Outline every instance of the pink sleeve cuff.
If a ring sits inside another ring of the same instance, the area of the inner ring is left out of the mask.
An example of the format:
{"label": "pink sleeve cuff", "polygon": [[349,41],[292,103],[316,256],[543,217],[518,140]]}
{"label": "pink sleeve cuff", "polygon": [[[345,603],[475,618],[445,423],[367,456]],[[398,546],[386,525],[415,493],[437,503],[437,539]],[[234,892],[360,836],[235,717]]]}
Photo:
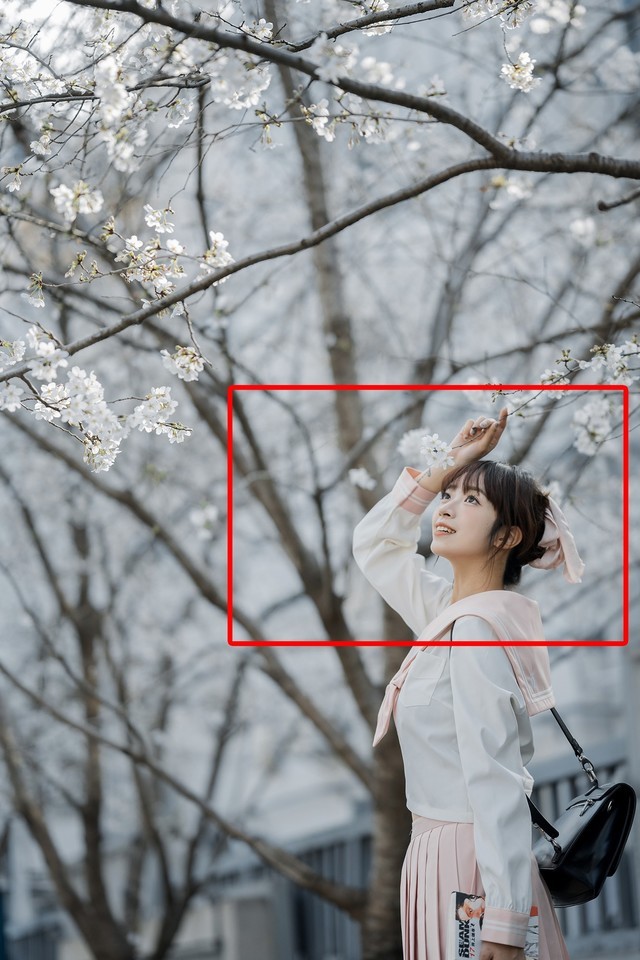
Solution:
{"label": "pink sleeve cuff", "polygon": [[419,471],[410,467],[405,467],[391,491],[394,499],[399,506],[416,515],[422,514],[426,508],[435,498],[436,494],[425,489],[417,482],[417,478],[423,475],[424,471]]}
{"label": "pink sleeve cuff", "polygon": [[517,912],[511,909],[499,908],[487,905],[485,909],[482,930],[482,937],[483,941],[493,942],[516,947],[524,947],[529,919],[529,914]]}

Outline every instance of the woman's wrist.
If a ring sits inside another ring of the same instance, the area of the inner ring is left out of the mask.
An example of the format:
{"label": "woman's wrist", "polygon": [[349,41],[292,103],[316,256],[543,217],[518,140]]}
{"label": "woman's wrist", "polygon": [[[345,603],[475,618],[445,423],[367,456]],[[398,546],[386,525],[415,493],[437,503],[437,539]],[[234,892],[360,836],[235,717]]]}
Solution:
{"label": "woman's wrist", "polygon": [[417,479],[418,484],[426,490],[434,494],[440,493],[446,476],[459,466],[457,462],[453,467],[445,468],[432,468],[429,474],[425,473]]}

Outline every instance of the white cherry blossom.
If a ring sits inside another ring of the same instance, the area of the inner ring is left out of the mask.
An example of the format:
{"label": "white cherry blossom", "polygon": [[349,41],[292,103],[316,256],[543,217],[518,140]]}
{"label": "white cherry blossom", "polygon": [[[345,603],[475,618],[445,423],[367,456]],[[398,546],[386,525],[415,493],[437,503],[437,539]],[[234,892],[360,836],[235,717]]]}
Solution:
{"label": "white cherry blossom", "polygon": [[391,63],[378,61],[373,57],[369,56],[361,59],[360,66],[363,72],[363,79],[369,83],[386,86],[391,86],[394,78]]}
{"label": "white cherry blossom", "polygon": [[312,127],[318,135],[324,138],[328,142],[332,142],[335,138],[335,131],[338,118],[334,118],[330,123],[330,116],[328,100],[324,98],[315,103],[311,103],[308,107],[303,106],[302,110],[306,120]]}
{"label": "white cherry blossom", "polygon": [[62,184],[50,189],[57,210],[63,217],[67,223],[71,224],[79,214],[100,212],[104,202],[102,193],[98,190],[92,191],[86,181],[80,180],[75,182],[72,188]]}
{"label": "white cherry blossom", "polygon": [[271,85],[271,70],[268,65],[259,63],[254,58],[241,54],[225,54],[204,67],[211,76],[210,89],[214,102],[220,102],[232,109],[243,110],[258,105],[265,90]]}
{"label": "white cherry blossom", "polygon": [[455,461],[451,455],[452,449],[450,445],[445,441],[439,439],[438,433],[423,435],[420,446],[420,455],[424,459],[426,466],[426,472],[430,477],[432,469],[445,469],[454,465]]}
{"label": "white cherry blossom", "polygon": [[[362,30],[363,35],[368,36],[373,36],[385,34],[391,31],[397,21],[391,20],[381,23],[372,25]],[[365,8],[367,13],[385,13],[389,8],[389,3],[385,0],[361,0],[361,7]]]}
{"label": "white cherry blossom", "polygon": [[489,18],[499,16],[501,23],[508,28],[514,28],[520,26],[534,11],[536,6],[534,0],[463,0],[464,4],[463,10],[464,16],[472,19]]}
{"label": "white cherry blossom", "polygon": [[212,540],[218,524],[219,516],[219,510],[214,504],[206,504],[202,507],[191,510],[189,514],[189,520],[195,529],[198,539],[205,540]]}
{"label": "white cherry blossom", "polygon": [[321,33],[314,41],[307,53],[310,60],[317,64],[317,75],[319,79],[329,83],[337,83],[340,77],[348,75],[357,61],[357,48],[345,46],[328,39],[327,33]]}
{"label": "white cherry blossom", "polygon": [[422,455],[422,441],[425,434],[423,428],[417,428],[405,432],[398,442],[397,451],[404,460],[410,463],[415,463],[420,462]]}
{"label": "white cherry blossom", "polygon": [[41,157],[48,156],[51,152],[51,137],[50,132],[46,131],[41,134],[39,139],[30,142],[30,148],[35,155]]}
{"label": "white cherry blossom", "polygon": [[128,418],[128,424],[131,428],[150,433],[154,431],[157,435],[165,432],[165,427],[169,419],[177,407],[177,401],[171,399],[171,387],[158,387],[153,389],[146,396],[143,402],[136,406],[133,412]]}
{"label": "white cherry blossom", "polygon": [[91,467],[93,472],[108,471],[115,461],[116,457],[120,451],[120,441],[108,438],[106,439],[87,437],[84,442],[84,451],[83,460]]}
{"label": "white cherry blossom", "polygon": [[569,229],[573,238],[582,246],[586,248],[590,248],[594,245],[596,238],[596,227],[594,219],[590,216],[585,218],[578,218],[570,222]]}
{"label": "white cherry blossom", "polygon": [[[234,258],[227,252],[228,243],[221,232],[209,231],[210,246],[204,253],[201,258],[201,262],[205,273],[209,273],[234,262]],[[227,278],[223,278],[220,282]]]}
{"label": "white cherry blossom", "polygon": [[590,400],[578,411],[573,414],[572,425],[575,433],[574,446],[579,452],[591,457],[596,454],[600,446],[610,435],[612,428],[613,405],[610,397],[603,396],[598,396]]}
{"label": "white cherry blossom", "polygon": [[173,214],[173,210],[169,207],[162,209],[155,209],[148,203],[144,205],[145,217],[145,223],[159,234],[164,233],[172,233],[174,229],[175,224],[167,219],[169,214]]}
{"label": "white cherry blossom", "polygon": [[26,348],[25,340],[17,339],[13,341],[4,340],[0,339],[0,371],[5,368],[14,365],[22,360],[25,354]]}
{"label": "white cherry blossom", "polygon": [[172,373],[177,375],[181,379],[187,381],[197,380],[200,372],[204,369],[204,360],[200,354],[194,348],[190,347],[176,345],[175,353],[171,354],[166,350],[161,351],[164,366]]}
{"label": "white cherry blossom", "polygon": [[260,40],[271,40],[273,35],[273,23],[269,22],[264,18],[261,18],[257,21],[253,20],[251,24],[243,23],[240,28],[244,32]]}
{"label": "white cherry blossom", "polygon": [[519,90],[526,93],[530,91],[541,82],[541,78],[537,78],[533,76],[533,72],[536,60],[532,59],[528,52],[522,51],[519,55],[516,63],[503,64],[501,70],[501,75],[511,88]]}
{"label": "white cherry blossom", "polygon": [[63,368],[68,366],[67,357],[69,356],[68,352],[60,348],[51,340],[39,340],[37,347],[36,358],[30,362],[30,374],[35,379],[49,382],[57,379],[58,369]]}
{"label": "white cherry blossom", "polygon": [[534,33],[541,34],[549,33],[555,27],[569,25],[580,27],[586,10],[585,6],[572,0],[537,0],[533,17],[530,22],[530,28]]}
{"label": "white cherry blossom", "polygon": [[190,116],[194,108],[193,101],[178,96],[168,107],[166,111],[167,127],[174,129],[179,128]]}
{"label": "white cherry blossom", "polygon": [[2,383],[0,386],[0,410],[13,412],[20,408],[21,404],[21,398],[24,393],[22,388],[12,383]]}
{"label": "white cherry blossom", "polygon": [[12,178],[4,184],[6,190],[10,192],[19,192],[21,188],[21,178],[22,164],[13,167],[7,166],[0,167],[0,176],[3,178],[8,176]]}
{"label": "white cherry blossom", "polygon": [[357,487],[370,490],[375,488],[377,484],[376,480],[372,478],[365,467],[364,467],[350,469],[348,473],[350,483],[354,486]]}

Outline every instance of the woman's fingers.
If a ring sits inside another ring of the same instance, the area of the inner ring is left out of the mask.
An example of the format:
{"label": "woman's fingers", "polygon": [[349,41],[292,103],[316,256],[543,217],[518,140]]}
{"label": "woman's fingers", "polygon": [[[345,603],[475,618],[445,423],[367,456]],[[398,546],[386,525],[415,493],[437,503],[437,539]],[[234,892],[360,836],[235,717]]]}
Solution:
{"label": "woman's fingers", "polygon": [[498,419],[493,418],[483,415],[467,420],[453,442],[455,449],[465,447],[464,457],[478,459],[495,447],[507,424],[508,408],[504,407],[500,412]]}
{"label": "woman's fingers", "polygon": [[486,430],[488,436],[498,438],[506,427],[508,414],[508,408],[504,407],[501,411],[498,419],[486,417],[480,417],[473,421],[472,433],[476,433],[482,430]]}
{"label": "woman's fingers", "polygon": [[493,444],[495,445],[506,428],[508,416],[508,407],[503,407],[498,418],[492,425],[490,433]]}

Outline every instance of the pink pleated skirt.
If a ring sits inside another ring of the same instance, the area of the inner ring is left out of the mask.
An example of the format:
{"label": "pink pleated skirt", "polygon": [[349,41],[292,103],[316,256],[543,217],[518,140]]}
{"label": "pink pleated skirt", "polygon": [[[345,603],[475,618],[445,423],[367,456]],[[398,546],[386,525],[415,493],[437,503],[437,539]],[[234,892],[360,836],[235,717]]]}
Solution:
{"label": "pink pleated skirt", "polygon": [[[401,880],[401,922],[404,960],[446,960],[447,914],[451,891],[458,890],[482,896],[485,892],[476,863],[473,824],[417,817],[413,823],[411,838],[402,867]],[[539,942],[540,960],[570,960],[556,913],[532,852],[532,882],[533,902],[539,906]]]}

